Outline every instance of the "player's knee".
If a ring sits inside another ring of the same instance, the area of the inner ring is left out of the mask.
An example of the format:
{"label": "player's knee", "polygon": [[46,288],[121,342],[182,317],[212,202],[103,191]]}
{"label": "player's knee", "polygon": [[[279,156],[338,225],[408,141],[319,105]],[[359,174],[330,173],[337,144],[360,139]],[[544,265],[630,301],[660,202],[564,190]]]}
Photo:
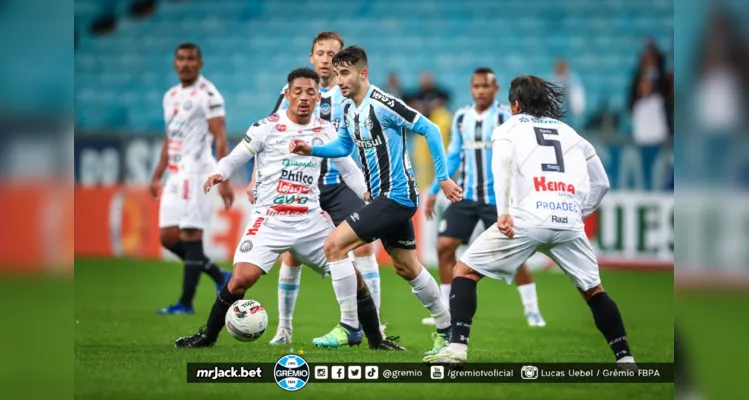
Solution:
{"label": "player's knee", "polygon": [[594,296],[599,293],[605,292],[602,286],[600,284],[596,286],[587,290],[578,289],[582,296],[585,301],[587,301]]}
{"label": "player's knee", "polygon": [[362,245],[354,250],[354,255],[357,257],[365,257],[370,256],[374,254],[374,246],[370,243]]}
{"label": "player's knee", "polygon": [[453,270],[453,277],[456,278],[460,277],[467,278],[472,280],[477,281],[481,279],[482,275],[478,273],[478,272],[471,268],[466,264],[462,262],[457,262]]}
{"label": "player's knee", "polygon": [[324,251],[326,258],[330,261],[338,261],[348,257],[347,253],[344,246],[340,242],[335,235],[330,235],[326,240],[324,246]]}
{"label": "player's knee", "polygon": [[440,262],[454,260],[455,256],[455,252],[458,246],[454,242],[453,240],[446,240],[439,238],[437,245],[438,257]]}
{"label": "player's knee", "polygon": [[282,255],[281,260],[284,265],[291,267],[300,267],[302,263],[294,258],[294,257],[291,253],[287,252]]}
{"label": "player's knee", "polygon": [[162,229],[160,232],[160,242],[162,246],[168,249],[173,248],[177,244],[180,239],[179,231],[176,229]]}
{"label": "player's knee", "polygon": [[202,240],[202,229],[188,228],[186,229],[181,229],[179,235],[181,240],[186,241],[197,241]]}
{"label": "player's knee", "polygon": [[255,265],[247,263],[239,263],[234,265],[232,276],[228,284],[228,290],[232,293],[238,293],[246,291],[254,285],[262,274],[264,273],[262,269]]}

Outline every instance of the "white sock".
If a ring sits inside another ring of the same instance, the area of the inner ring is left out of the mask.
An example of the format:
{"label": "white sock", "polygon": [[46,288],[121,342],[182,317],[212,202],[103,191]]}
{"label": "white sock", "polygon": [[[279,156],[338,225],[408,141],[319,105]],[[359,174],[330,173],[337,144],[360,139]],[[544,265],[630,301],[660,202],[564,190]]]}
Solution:
{"label": "white sock", "polygon": [[437,282],[427,270],[427,269],[420,265],[421,271],[414,280],[409,281],[413,292],[422,303],[429,311],[435,322],[437,329],[444,329],[451,326],[451,317],[445,301],[442,297]]}
{"label": "white sock", "polygon": [[356,257],[355,260],[358,268],[370,292],[379,316],[381,302],[380,291],[380,282],[379,267],[375,255],[371,255],[362,257]]}
{"label": "white sock", "polygon": [[330,273],[333,283],[333,288],[341,310],[341,318],[340,322],[358,330],[359,324],[357,312],[357,281],[354,266],[349,257],[342,260],[329,263]]}
{"label": "white sock", "polygon": [[535,283],[528,284],[517,286],[524,308],[525,313],[529,313],[531,312],[538,313],[539,311],[536,289]]}
{"label": "white sock", "polygon": [[279,317],[279,328],[283,328],[291,331],[293,314],[301,280],[301,266],[295,267],[291,267],[285,264],[282,264],[279,272],[278,293]]}
{"label": "white sock", "polygon": [[440,289],[442,297],[445,302],[446,306],[449,312],[450,307],[449,302],[449,301],[451,290],[451,284],[440,284]]}

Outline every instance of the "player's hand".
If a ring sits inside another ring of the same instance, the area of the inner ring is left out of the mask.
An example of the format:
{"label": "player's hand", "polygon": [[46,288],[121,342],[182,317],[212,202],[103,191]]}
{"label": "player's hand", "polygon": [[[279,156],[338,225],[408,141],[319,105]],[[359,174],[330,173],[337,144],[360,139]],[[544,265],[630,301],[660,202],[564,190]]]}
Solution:
{"label": "player's hand", "polygon": [[251,204],[254,204],[256,199],[254,193],[254,183],[251,182],[248,186],[246,190],[246,193]]}
{"label": "player's hand", "polygon": [[311,154],[312,148],[310,144],[305,141],[301,139],[292,139],[289,143],[289,151],[294,154],[307,156]]}
{"label": "player's hand", "polygon": [[367,192],[365,192],[363,196],[363,200],[366,202],[371,202],[372,200],[371,194],[368,190]]}
{"label": "player's hand", "polygon": [[441,188],[444,193],[449,200],[454,203],[457,203],[461,201],[463,196],[463,191],[453,180],[448,178],[439,182]]}
{"label": "player's hand", "polygon": [[208,193],[213,186],[220,183],[224,181],[223,177],[219,174],[215,174],[210,176],[209,176],[207,180],[204,185],[204,193]]}
{"label": "player's hand", "polygon": [[433,219],[435,211],[436,201],[437,197],[435,195],[429,194],[426,201],[425,209],[425,213],[428,220],[429,220]]}
{"label": "player's hand", "polygon": [[228,181],[223,181],[219,186],[219,193],[224,203],[225,209],[229,209],[232,205],[234,200],[234,193]]}
{"label": "player's hand", "polygon": [[161,180],[153,180],[150,185],[149,189],[151,194],[153,198],[158,200],[160,197],[161,192],[163,188],[163,185]]}
{"label": "player's hand", "polygon": [[498,217],[497,223],[498,229],[499,227],[500,232],[509,238],[513,238],[515,233],[514,226],[514,221],[510,215],[503,215]]}

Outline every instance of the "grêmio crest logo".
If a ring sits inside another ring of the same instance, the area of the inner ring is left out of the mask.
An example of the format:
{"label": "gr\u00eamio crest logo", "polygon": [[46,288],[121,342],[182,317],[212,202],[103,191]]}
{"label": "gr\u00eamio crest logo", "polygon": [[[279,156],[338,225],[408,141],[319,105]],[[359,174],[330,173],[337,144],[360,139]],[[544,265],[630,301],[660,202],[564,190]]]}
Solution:
{"label": "gr\u00eamio crest logo", "polygon": [[284,160],[283,161],[283,166],[286,167],[293,166],[311,168],[316,168],[317,164],[313,161],[302,162],[286,159]]}
{"label": "gr\u00eamio crest logo", "polygon": [[278,360],[274,367],[274,378],[278,386],[287,391],[298,391],[306,385],[310,378],[310,368],[308,363],[301,357],[297,355],[287,355]]}

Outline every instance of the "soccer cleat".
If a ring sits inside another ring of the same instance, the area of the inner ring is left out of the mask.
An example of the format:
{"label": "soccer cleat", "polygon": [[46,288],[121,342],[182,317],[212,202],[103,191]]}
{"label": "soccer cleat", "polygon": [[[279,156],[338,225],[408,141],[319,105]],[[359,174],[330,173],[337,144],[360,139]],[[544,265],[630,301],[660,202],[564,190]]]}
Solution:
{"label": "soccer cleat", "polygon": [[636,371],[639,369],[636,364],[634,358],[631,356],[626,356],[616,361],[616,364],[619,369],[623,370],[627,370]]}
{"label": "soccer cleat", "polygon": [[361,328],[354,330],[349,330],[340,324],[335,326],[331,332],[321,337],[314,338],[312,342],[316,347],[331,348],[338,348],[345,345],[352,346],[359,346],[362,342],[362,332]]}
{"label": "soccer cleat", "polygon": [[435,319],[431,317],[427,317],[427,318],[422,319],[422,324],[425,325],[436,325]]}
{"label": "soccer cleat", "polygon": [[290,344],[292,343],[292,334],[291,330],[288,330],[284,328],[278,328],[277,332],[273,339],[269,343],[273,345]]}
{"label": "soccer cleat", "polygon": [[440,351],[435,354],[424,356],[423,362],[431,364],[462,364],[466,362],[467,358],[466,352],[456,351],[448,347],[443,347]]}
{"label": "soccer cleat", "polygon": [[449,331],[445,333],[433,332],[432,334],[433,344],[433,348],[425,353],[426,356],[437,355],[444,347],[448,346],[451,336],[451,332]]}
{"label": "soccer cleat", "polygon": [[191,307],[187,307],[180,302],[174,304],[167,307],[161,309],[156,312],[157,315],[193,315],[195,310]]}
{"label": "soccer cleat", "polygon": [[218,283],[216,284],[216,288],[217,292],[220,292],[229,282],[233,274],[229,271],[223,271],[223,275],[224,279],[222,283]]}
{"label": "soccer cleat", "polygon": [[546,324],[543,318],[539,312],[529,312],[525,314],[527,319],[528,325],[532,327],[542,327],[546,326]]}
{"label": "soccer cleat", "polygon": [[179,349],[184,348],[193,348],[212,347],[216,342],[216,340],[210,340],[205,333],[206,327],[205,325],[200,328],[198,333],[194,335],[185,337],[178,338],[175,342],[175,348]]}
{"label": "soccer cleat", "polygon": [[401,337],[397,336],[390,336],[385,338],[377,345],[369,344],[369,348],[373,350],[388,350],[405,351],[406,349],[402,346],[397,343],[397,340]]}

